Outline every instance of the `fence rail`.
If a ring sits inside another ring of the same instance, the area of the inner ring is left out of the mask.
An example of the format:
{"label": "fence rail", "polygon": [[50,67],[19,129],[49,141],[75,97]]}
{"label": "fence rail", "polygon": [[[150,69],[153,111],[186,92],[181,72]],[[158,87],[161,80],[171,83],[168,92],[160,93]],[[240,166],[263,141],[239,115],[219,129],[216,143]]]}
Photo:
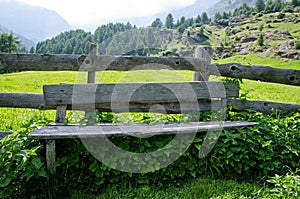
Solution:
{"label": "fence rail", "polygon": [[115,70],[119,71],[142,70],[146,69],[151,70],[164,69],[197,71],[206,75],[212,75],[228,77],[254,80],[291,85],[300,86],[300,70],[288,69],[280,69],[267,66],[246,66],[234,63],[213,65],[203,59],[199,58],[166,57],[145,57],[123,56],[111,56],[95,55],[91,56],[81,55],[64,55],[42,54],[12,54],[0,53],[0,73],[18,72],[25,71],[94,71]]}
{"label": "fence rail", "polygon": [[[10,93],[0,93],[0,107],[23,108],[27,108],[45,110],[54,110],[57,108],[54,106],[45,106],[43,96],[42,94]],[[250,100],[244,101],[237,99],[228,99],[228,103],[239,108],[241,111],[249,109],[266,113],[274,113],[274,110],[280,111],[282,113],[286,113],[295,110],[300,110],[300,104],[294,104],[282,103],[263,101],[257,101],[259,100],[254,101]],[[150,108],[145,105],[137,104],[118,104],[118,108],[120,111],[128,109],[135,110],[143,112],[143,110],[146,111]],[[174,103],[171,107],[166,107],[168,113],[176,113],[182,111],[179,104]],[[209,110],[212,104],[201,101],[199,105],[200,110]],[[101,106],[94,108],[99,108],[100,111],[111,111],[111,107],[107,107],[101,104]],[[74,107],[68,106],[68,110],[85,110],[87,107]]]}
{"label": "fence rail", "polygon": [[[0,73],[5,73],[27,71],[88,71],[88,74],[94,74],[94,71],[115,70],[119,71],[142,70],[148,69],[153,70],[165,69],[178,70],[188,70],[203,73],[206,78],[212,75],[228,77],[254,80],[298,86],[300,85],[300,70],[288,69],[280,69],[267,66],[247,66],[233,63],[212,65],[208,59],[196,58],[168,57],[146,57],[124,56],[109,56],[97,55],[95,51],[88,56],[84,55],[64,55],[42,54],[14,54],[0,53]],[[23,108],[28,108],[45,110],[56,109],[53,107],[44,105],[44,99],[42,94],[10,93],[0,93],[0,107]],[[295,110],[300,110],[300,104],[293,104],[279,103],[264,101],[242,101],[238,99],[229,99],[228,102],[241,110],[250,109],[266,113],[273,113],[275,110],[283,112],[289,112]],[[132,110],[147,110],[149,107],[142,106],[139,104],[130,104]],[[178,112],[180,108],[179,104],[174,104],[168,112],[172,113]],[[100,106],[101,111],[109,111],[110,107]],[[201,102],[204,110],[210,104]],[[128,108],[128,105],[120,106],[120,110]],[[75,107],[67,107],[71,109]]]}

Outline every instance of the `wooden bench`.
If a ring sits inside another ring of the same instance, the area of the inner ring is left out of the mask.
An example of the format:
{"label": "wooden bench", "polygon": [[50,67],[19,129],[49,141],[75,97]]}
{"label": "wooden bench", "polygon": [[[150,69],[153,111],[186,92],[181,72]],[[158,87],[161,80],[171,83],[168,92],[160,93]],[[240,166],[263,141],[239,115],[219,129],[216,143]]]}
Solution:
{"label": "wooden bench", "polygon": [[43,85],[44,99],[44,105],[48,108],[56,108],[56,124],[49,125],[35,130],[29,134],[29,138],[46,141],[46,154],[47,168],[51,174],[55,174],[55,139],[83,138],[92,138],[102,136],[139,136],[137,137],[171,134],[187,134],[210,131],[218,131],[224,128],[236,128],[256,125],[258,123],[241,121],[224,121],[224,115],[220,114],[216,121],[183,123],[153,124],[134,124],[122,123],[118,124],[114,123],[110,124],[78,125],[65,125],[65,120],[66,110],[70,109],[75,110],[84,110],[90,112],[97,109],[101,111],[118,113],[127,112],[155,112],[169,114],[188,113],[209,110],[213,112],[218,113],[226,108],[226,100],[238,97],[239,93],[239,86],[232,83],[228,83],[208,81],[200,81],[196,82],[152,83],[128,83],[106,84],[70,84],[48,85]]}

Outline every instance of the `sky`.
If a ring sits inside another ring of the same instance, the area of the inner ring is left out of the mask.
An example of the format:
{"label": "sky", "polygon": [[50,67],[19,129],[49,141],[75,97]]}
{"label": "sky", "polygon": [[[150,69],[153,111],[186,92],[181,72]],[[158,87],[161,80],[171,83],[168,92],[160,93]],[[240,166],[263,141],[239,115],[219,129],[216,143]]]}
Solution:
{"label": "sky", "polygon": [[101,22],[114,21],[117,19],[131,18],[136,17],[147,17],[156,15],[156,14],[170,11],[185,7],[193,4],[197,0],[86,0],[82,1],[70,0],[17,0],[17,1],[29,4],[47,8],[55,11],[68,21],[69,24],[79,26],[87,26]]}

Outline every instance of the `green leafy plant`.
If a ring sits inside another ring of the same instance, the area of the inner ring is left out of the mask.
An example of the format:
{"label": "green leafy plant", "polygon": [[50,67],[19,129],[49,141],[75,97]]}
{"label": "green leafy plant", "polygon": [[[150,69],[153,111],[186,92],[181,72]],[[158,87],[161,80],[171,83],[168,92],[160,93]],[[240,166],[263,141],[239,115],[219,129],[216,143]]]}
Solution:
{"label": "green leafy plant", "polygon": [[300,176],[296,174],[300,171],[296,171],[295,173],[288,173],[284,175],[277,175],[277,174],[273,177],[272,177],[268,180],[266,180],[274,186],[274,188],[269,191],[276,197],[279,198],[298,198],[300,195]]}
{"label": "green leafy plant", "polygon": [[40,146],[36,141],[27,139],[27,134],[35,128],[40,125],[44,125],[49,122],[44,118],[40,118],[40,116],[36,116],[23,125],[23,128],[16,132],[10,135],[3,138],[0,142],[0,187],[4,190],[0,192],[0,197],[5,197],[7,196],[12,197],[29,196],[38,191],[42,197],[45,192],[47,185],[47,174],[43,158],[39,156],[39,152]]}
{"label": "green leafy plant", "polygon": [[299,41],[295,43],[295,49],[300,50],[300,41]]}

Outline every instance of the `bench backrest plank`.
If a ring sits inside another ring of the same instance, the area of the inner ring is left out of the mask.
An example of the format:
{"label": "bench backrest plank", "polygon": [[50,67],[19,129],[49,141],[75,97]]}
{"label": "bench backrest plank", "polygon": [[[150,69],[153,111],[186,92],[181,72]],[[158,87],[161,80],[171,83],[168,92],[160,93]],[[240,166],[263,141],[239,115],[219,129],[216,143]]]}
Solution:
{"label": "bench backrest plank", "polygon": [[[176,83],[129,83],[107,84],[75,84],[43,85],[45,106],[55,106],[66,105],[70,108],[72,105],[72,109],[81,110],[89,109],[92,105],[96,108],[98,108],[109,112],[113,106],[115,112],[131,111],[132,112],[144,112],[149,110],[153,104],[164,104],[164,111],[171,113],[176,113],[181,111],[188,112],[192,111],[195,104],[202,104],[199,110],[207,110],[211,109],[210,99],[231,98],[238,97],[239,93],[239,87],[235,84],[225,84],[222,82],[180,82]],[[180,104],[184,104],[187,106],[180,106]]]}

